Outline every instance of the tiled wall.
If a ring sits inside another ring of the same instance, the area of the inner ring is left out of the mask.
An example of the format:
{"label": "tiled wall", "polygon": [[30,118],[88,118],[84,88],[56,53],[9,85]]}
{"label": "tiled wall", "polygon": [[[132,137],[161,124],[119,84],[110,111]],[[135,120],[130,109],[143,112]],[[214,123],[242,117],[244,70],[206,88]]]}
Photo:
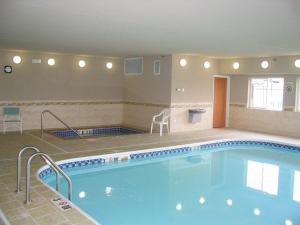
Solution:
{"label": "tiled wall", "polygon": [[[131,102],[125,102],[124,107],[124,111],[123,124],[130,126],[134,128],[138,128],[144,130],[150,130],[150,128],[152,120],[153,115],[158,114],[163,108],[168,107],[167,105],[159,104],[136,103]],[[157,130],[156,126],[154,130]]]}
{"label": "tiled wall", "polygon": [[[88,126],[107,125],[122,124],[123,118],[123,102],[108,102],[86,101],[57,101],[55,102],[5,102],[0,103],[0,119],[2,120],[3,109],[2,109],[4,105],[12,105],[20,107],[22,113],[23,125],[24,130],[40,129],[41,123],[41,112],[46,109],[50,110],[70,126],[75,127],[83,127]],[[45,113],[45,128],[60,128],[64,126],[49,115]],[[2,132],[2,124],[1,122],[0,129]]]}
{"label": "tiled wall", "polygon": [[[182,104],[176,103],[178,104],[173,104],[171,108],[171,132],[177,132],[188,131],[201,130],[208,129],[212,128],[212,118],[213,114],[212,109],[212,103]],[[190,123],[189,120],[189,109],[200,109],[198,108],[203,108],[207,111],[205,113],[201,114],[201,118],[200,122],[194,123]]]}
{"label": "tiled wall", "polygon": [[243,104],[231,104],[230,109],[230,122],[229,120],[230,127],[235,128],[256,131],[271,133],[280,135],[289,136],[300,137],[300,113],[291,111],[290,107],[284,111],[273,111],[263,110],[249,109]]}

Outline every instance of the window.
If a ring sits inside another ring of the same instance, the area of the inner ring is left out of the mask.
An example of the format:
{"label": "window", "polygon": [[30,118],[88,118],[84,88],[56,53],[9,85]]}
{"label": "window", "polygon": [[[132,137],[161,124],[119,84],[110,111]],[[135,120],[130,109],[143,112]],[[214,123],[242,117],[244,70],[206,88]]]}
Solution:
{"label": "window", "polygon": [[253,161],[248,160],[247,163],[247,173],[246,186],[251,188],[265,192],[273,195],[277,195],[278,193],[278,186],[279,170],[279,166],[271,164],[264,163]]}
{"label": "window", "polygon": [[127,75],[139,75],[143,74],[143,58],[141,57],[137,57],[139,58],[125,58],[124,61],[124,73]]}
{"label": "window", "polygon": [[282,78],[253,78],[249,80],[249,90],[248,103],[248,107],[253,108],[272,110],[278,110],[278,111],[282,110],[283,106],[283,99],[284,83],[284,79]]}
{"label": "window", "polygon": [[153,66],[153,71],[154,69],[153,74],[156,75],[160,75],[160,60],[155,60]]}

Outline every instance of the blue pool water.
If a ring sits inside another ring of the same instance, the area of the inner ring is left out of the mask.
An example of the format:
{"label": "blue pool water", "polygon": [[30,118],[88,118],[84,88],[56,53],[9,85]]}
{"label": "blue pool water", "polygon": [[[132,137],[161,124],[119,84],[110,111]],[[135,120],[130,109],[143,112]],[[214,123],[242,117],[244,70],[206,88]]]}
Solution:
{"label": "blue pool water", "polygon": [[[300,225],[300,152],[283,150],[258,145],[240,146],[221,147],[216,151],[193,151],[182,154],[177,154],[152,158],[131,160],[127,162],[88,165],[82,168],[77,167],[65,170],[71,177],[74,187],[73,202],[102,225],[255,225]],[[50,186],[55,187],[55,178],[52,174],[43,178]],[[64,183],[63,195],[66,195],[66,187]]]}
{"label": "blue pool water", "polygon": [[75,129],[76,133],[74,131],[70,130],[64,130],[50,131],[50,133],[58,137],[69,138],[77,138],[78,134],[83,137],[100,136],[114,136],[121,135],[134,134],[143,133],[142,131],[130,128],[117,126],[115,127],[109,127],[91,128],[79,129]]}

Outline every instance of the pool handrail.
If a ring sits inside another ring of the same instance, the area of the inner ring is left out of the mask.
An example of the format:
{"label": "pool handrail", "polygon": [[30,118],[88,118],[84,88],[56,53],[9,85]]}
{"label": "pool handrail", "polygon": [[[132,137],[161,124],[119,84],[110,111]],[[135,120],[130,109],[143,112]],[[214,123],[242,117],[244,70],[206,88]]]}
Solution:
{"label": "pool handrail", "polygon": [[41,114],[41,136],[43,139],[44,127],[44,114],[47,113],[48,113],[61,123],[70,130],[74,132],[76,134],[81,138],[83,137],[76,131],[72,128],[56,115],[51,111],[49,110],[44,110]]}
{"label": "pool handrail", "polygon": [[30,198],[30,179],[31,161],[37,156],[41,156],[41,158],[48,160],[49,163],[65,178],[68,184],[68,198],[71,202],[72,200],[72,193],[73,187],[72,182],[69,176],[54,162],[50,156],[42,152],[37,152],[30,156],[31,157],[27,160],[26,169],[26,198],[25,202],[26,204],[30,203],[31,199]]}
{"label": "pool handrail", "polygon": [[[19,152],[17,156],[17,188],[16,192],[19,193],[22,191],[21,177],[22,159],[22,155],[25,151],[29,150],[33,150],[35,154],[36,153],[41,151],[37,148],[33,146],[24,146]],[[59,179],[59,171],[54,168],[47,159],[43,157],[44,161],[53,169],[56,174],[56,189],[58,192],[60,188]]]}

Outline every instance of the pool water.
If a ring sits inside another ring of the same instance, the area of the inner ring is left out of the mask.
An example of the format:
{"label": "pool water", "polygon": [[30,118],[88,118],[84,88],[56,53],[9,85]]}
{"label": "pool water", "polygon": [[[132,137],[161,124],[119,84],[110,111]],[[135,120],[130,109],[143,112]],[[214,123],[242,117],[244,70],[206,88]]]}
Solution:
{"label": "pool water", "polygon": [[[249,147],[224,148],[220,151],[214,152],[191,152],[187,154],[153,159],[143,159],[91,167],[84,169],[71,169],[67,172],[71,177],[74,189],[73,202],[102,225],[255,225],[300,225],[300,153],[276,151],[253,146]],[[53,175],[45,178],[47,183],[55,188],[55,180]],[[66,185],[64,185],[64,195],[66,195]]]}

